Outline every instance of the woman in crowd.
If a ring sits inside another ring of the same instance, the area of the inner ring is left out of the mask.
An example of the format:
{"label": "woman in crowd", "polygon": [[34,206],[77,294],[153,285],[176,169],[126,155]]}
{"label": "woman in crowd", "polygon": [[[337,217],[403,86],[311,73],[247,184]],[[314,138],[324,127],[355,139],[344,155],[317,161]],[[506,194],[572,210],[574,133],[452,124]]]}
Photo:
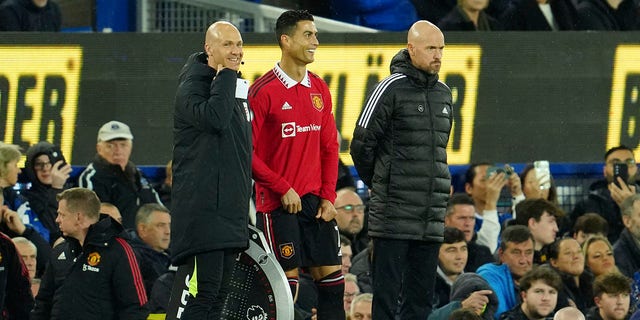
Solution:
{"label": "woman in crowd", "polygon": [[546,189],[540,189],[541,182],[536,175],[533,164],[528,164],[523,170],[520,175],[521,183],[523,192],[526,198],[541,198],[549,201],[556,205],[558,205],[557,193],[556,186],[552,177],[550,177],[550,188]]}
{"label": "woman in crowd", "polygon": [[610,272],[619,271],[615,264],[615,258],[613,254],[613,249],[608,239],[602,236],[593,236],[588,238],[583,245],[583,253],[587,269],[592,272],[593,276],[596,277]]}
{"label": "woman in crowd", "polygon": [[578,242],[572,238],[563,238],[557,240],[550,246],[549,255],[550,264],[560,275],[563,281],[563,290],[559,293],[558,298],[557,310],[568,305],[569,301],[573,301],[576,307],[584,313],[594,304],[593,299],[592,287],[593,277],[589,271],[585,271],[585,262],[583,253]]}

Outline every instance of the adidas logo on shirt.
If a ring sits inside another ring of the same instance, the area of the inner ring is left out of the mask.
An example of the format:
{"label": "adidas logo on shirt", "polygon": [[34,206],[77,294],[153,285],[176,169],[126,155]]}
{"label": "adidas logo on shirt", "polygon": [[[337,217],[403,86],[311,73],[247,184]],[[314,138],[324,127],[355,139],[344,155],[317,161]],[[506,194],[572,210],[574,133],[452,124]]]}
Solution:
{"label": "adidas logo on shirt", "polygon": [[443,114],[449,114],[449,113],[446,107],[444,107],[442,111]]}
{"label": "adidas logo on shirt", "polygon": [[59,260],[66,260],[66,256],[64,252],[63,252],[56,258]]}
{"label": "adidas logo on shirt", "polygon": [[282,106],[282,110],[291,110],[292,108],[292,107],[289,103],[285,101],[285,102]]}

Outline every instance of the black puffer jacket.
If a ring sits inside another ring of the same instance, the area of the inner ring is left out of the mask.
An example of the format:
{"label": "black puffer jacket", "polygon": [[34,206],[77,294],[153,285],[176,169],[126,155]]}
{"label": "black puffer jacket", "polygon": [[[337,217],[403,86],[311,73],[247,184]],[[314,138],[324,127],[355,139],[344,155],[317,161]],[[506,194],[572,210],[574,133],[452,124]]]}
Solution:
{"label": "black puffer jacket", "polygon": [[29,202],[31,209],[37,216],[43,226],[49,230],[50,234],[50,243],[52,244],[62,235],[56,222],[58,203],[56,199],[57,194],[61,193],[65,189],[57,189],[49,185],[41,183],[37,177],[34,166],[36,158],[43,154],[48,156],[52,165],[59,160],[65,160],[59,147],[48,142],[44,141],[31,146],[27,151],[24,172],[29,180],[32,184],[30,189],[24,193]]}
{"label": "black puffer jacket", "polygon": [[449,197],[450,175],[447,163],[446,149],[452,124],[452,98],[450,89],[443,83],[438,81],[438,76],[429,74],[412,66],[407,49],[402,49],[391,61],[391,75],[379,83],[369,97],[356,125],[351,146],[351,155],[360,177],[373,190],[370,201],[369,236],[406,240],[443,241],[445,207]]}
{"label": "black puffer jacket", "polygon": [[174,115],[174,141],[173,164],[171,246],[173,265],[180,265],[187,258],[199,253],[227,248],[248,248],[248,233],[247,229],[251,188],[251,167],[252,139],[248,105],[246,99],[235,98],[237,73],[230,69],[222,69],[214,79],[216,71],[207,65],[207,57],[205,53],[195,53],[189,57],[181,72],[176,97]]}

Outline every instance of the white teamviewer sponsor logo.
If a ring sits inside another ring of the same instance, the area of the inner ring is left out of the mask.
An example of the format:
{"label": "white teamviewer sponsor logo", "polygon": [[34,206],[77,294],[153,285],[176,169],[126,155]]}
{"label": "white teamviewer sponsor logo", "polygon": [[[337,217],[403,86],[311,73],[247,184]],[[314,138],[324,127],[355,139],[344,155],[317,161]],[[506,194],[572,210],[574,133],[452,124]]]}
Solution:
{"label": "white teamviewer sponsor logo", "polygon": [[82,270],[85,271],[100,272],[100,268],[89,266],[91,265],[83,264],[83,266]]}
{"label": "white teamviewer sponsor logo", "polygon": [[313,124],[306,125],[304,126],[298,125],[294,122],[288,122],[286,123],[282,123],[282,138],[295,137],[297,133],[304,133],[314,131],[321,131],[321,125]]}
{"label": "white teamviewer sponsor logo", "polygon": [[297,129],[296,131],[300,133],[305,132],[316,131],[320,131],[321,129],[321,125],[313,124],[309,124],[311,125],[301,126],[297,126],[296,129]]}

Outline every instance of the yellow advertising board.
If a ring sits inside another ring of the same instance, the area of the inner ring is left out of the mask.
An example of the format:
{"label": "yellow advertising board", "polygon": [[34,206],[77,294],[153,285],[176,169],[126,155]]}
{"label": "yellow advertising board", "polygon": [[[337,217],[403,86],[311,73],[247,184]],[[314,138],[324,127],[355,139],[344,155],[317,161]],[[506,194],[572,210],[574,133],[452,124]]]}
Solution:
{"label": "yellow advertising board", "polygon": [[638,129],[640,125],[640,108],[640,45],[619,45],[616,50],[613,69],[611,99],[609,109],[609,115],[606,150],[623,144],[634,149],[636,158],[640,157],[640,133]]}
{"label": "yellow advertising board", "polygon": [[71,159],[78,104],[79,85],[82,66],[82,48],[78,46],[0,46],[0,126],[4,128],[1,135],[4,142],[20,145],[24,147],[45,140],[59,144],[68,161]]}

